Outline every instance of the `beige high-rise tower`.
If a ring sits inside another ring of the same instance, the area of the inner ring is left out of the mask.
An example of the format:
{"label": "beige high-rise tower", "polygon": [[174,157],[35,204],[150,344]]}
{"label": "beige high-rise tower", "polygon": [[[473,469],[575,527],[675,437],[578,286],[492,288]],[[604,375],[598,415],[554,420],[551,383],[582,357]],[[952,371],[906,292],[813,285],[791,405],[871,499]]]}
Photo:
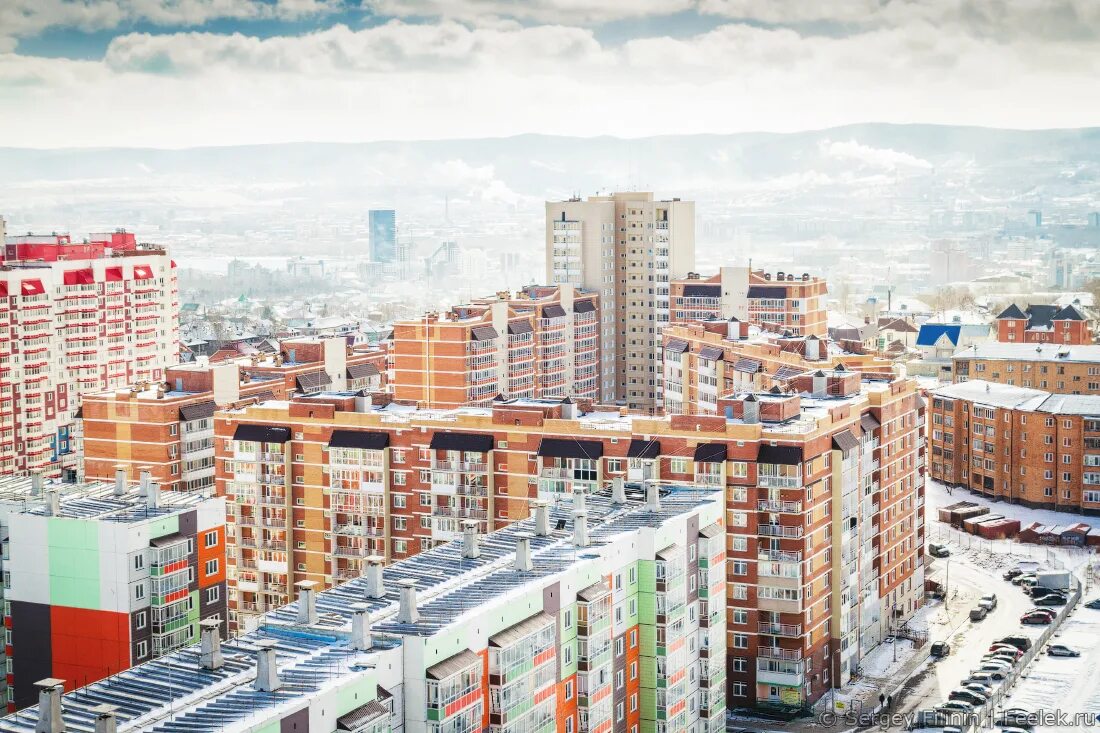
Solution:
{"label": "beige high-rise tower", "polygon": [[695,266],[695,203],[678,199],[654,200],[652,192],[618,192],[614,194],[546,203],[546,264],[549,284],[569,283],[599,291],[601,298],[601,336],[603,369],[600,390],[603,401],[621,400],[633,409],[659,410],[662,403],[661,331],[669,321],[669,280],[685,277]]}

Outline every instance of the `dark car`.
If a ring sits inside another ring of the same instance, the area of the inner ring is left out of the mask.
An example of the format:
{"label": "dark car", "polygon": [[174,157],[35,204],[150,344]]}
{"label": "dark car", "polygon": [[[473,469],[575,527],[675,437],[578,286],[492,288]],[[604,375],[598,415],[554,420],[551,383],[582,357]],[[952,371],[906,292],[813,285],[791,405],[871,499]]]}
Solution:
{"label": "dark car", "polygon": [[949,700],[962,701],[970,704],[976,707],[981,707],[987,702],[989,698],[983,694],[969,689],[957,689],[949,692]]}
{"label": "dark car", "polygon": [[1024,571],[1018,568],[1008,570],[1008,571],[1003,574],[1003,580],[1010,581],[1023,574],[1024,574]]}
{"label": "dark car", "polygon": [[1051,656],[1068,657],[1080,657],[1080,652],[1064,645],[1058,644],[1052,644],[1047,649],[1047,654]]}
{"label": "dark car", "polygon": [[948,656],[951,652],[951,647],[947,642],[941,641],[937,641],[932,644],[930,650],[931,656],[937,658],[943,658]]}
{"label": "dark car", "polygon": [[1062,606],[1066,605],[1067,601],[1065,597],[1057,594],[1049,594],[1033,599],[1033,603],[1037,606]]}
{"label": "dark car", "polygon": [[945,558],[950,556],[950,551],[945,547],[941,545],[932,543],[928,547],[928,551],[931,556],[938,558]]}
{"label": "dark car", "polygon": [[1084,607],[1093,610],[1100,610],[1100,597],[1089,601],[1084,604]]}
{"label": "dark car", "polygon": [[1031,648],[1032,641],[1029,637],[1021,635],[1010,635],[997,640],[990,648],[992,651],[997,644],[1006,644],[1014,647],[1024,653]]}
{"label": "dark car", "polygon": [[988,616],[989,610],[987,607],[979,605],[970,610],[969,617],[971,621],[979,621],[983,620]]}
{"label": "dark car", "polygon": [[1033,728],[1037,721],[1037,716],[1029,711],[1021,708],[1009,708],[997,714],[994,721],[996,725],[1022,728],[1029,730]]}

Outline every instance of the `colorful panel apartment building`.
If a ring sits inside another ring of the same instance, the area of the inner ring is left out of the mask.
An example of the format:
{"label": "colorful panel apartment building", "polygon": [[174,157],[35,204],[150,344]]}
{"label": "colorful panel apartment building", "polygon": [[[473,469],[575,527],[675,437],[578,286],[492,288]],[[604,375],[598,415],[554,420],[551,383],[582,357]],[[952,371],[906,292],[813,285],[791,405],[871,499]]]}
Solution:
{"label": "colorful panel apartment building", "polygon": [[[264,612],[290,599],[297,582],[309,581],[327,587],[384,563],[403,560],[470,531],[482,535],[528,517],[533,500],[564,501],[604,490],[616,481],[661,480],[724,488],[733,522],[727,528],[737,584],[728,594],[730,632],[737,635],[738,662],[728,671],[738,704],[814,700],[920,606],[923,598],[923,405],[914,382],[899,376],[879,379],[841,368],[795,376],[784,391],[739,391],[720,400],[717,415],[678,415],[656,418],[570,401],[500,400],[491,407],[430,411],[327,394],[221,412],[215,418],[219,489],[238,507],[230,533],[232,619],[238,628],[250,628]],[[845,593],[843,604],[832,604],[827,579],[843,567],[858,592]],[[834,505],[848,524],[843,532],[832,530]],[[829,640],[833,633],[844,636],[845,661],[835,658],[842,646]],[[760,658],[785,663],[762,670]]]}
{"label": "colorful panel apartment building", "polygon": [[67,235],[9,237],[0,258],[0,476],[35,471],[73,479],[78,471],[79,455],[76,416],[82,394],[144,381],[162,381],[166,367],[178,360],[178,295],[175,266],[163,249],[137,244],[133,234],[119,232],[91,236],[89,241],[73,244]]}
{"label": "colorful panel apartment building", "polygon": [[[726,566],[721,493],[699,487],[651,485],[647,502],[625,498],[620,491],[587,497],[587,502],[536,506],[534,516],[482,539],[473,534],[387,567],[373,566],[366,576],[318,593],[310,583],[299,584],[297,602],[270,612],[265,625],[220,644],[210,635],[200,647],[182,650],[60,699],[57,680],[43,680],[41,706],[0,720],[3,733],[30,731],[37,725],[71,726],[95,709],[121,732],[200,733],[305,730],[537,733],[725,731],[725,616],[711,601],[724,597]],[[168,681],[181,693],[174,699],[143,693]]]}
{"label": "colorful panel apartment building", "polygon": [[707,278],[694,273],[670,283],[670,324],[687,323],[717,319],[737,319],[777,333],[788,333],[794,336],[815,336],[823,339],[827,334],[826,302],[827,288],[825,280],[805,273],[797,275],[780,271],[774,274],[745,267],[724,267],[716,274]]}
{"label": "colorful panel apartment building", "polygon": [[575,289],[569,284],[551,288],[531,286],[513,295],[505,292],[456,307],[446,314],[427,314],[424,318],[394,323],[392,346],[392,391],[394,398],[433,408],[487,405],[498,396],[509,398],[539,398],[571,396],[596,399],[599,394],[600,355],[599,338],[600,307],[597,293]]}
{"label": "colorful panel apartment building", "polygon": [[1100,395],[1073,396],[975,379],[933,390],[931,402],[931,478],[953,486],[965,486],[978,495],[1039,508],[1100,515]]}
{"label": "colorful panel apartment building", "polygon": [[12,711],[33,704],[38,694],[33,684],[44,678],[62,678],[69,690],[118,673],[127,668],[197,641],[200,620],[227,617],[224,499],[177,493],[163,493],[146,477],[138,487],[129,486],[121,473],[116,483],[39,486],[26,479],[26,485],[10,482],[4,495],[24,494],[24,508],[8,512],[3,569],[6,581],[5,604],[8,710]]}
{"label": "colorful panel apartment building", "polygon": [[164,490],[202,491],[214,489],[213,415],[218,408],[243,402],[282,399],[297,393],[315,393],[323,389],[344,389],[350,392],[381,390],[385,384],[385,351],[380,349],[348,350],[342,338],[312,339],[285,339],[277,354],[239,358],[215,364],[202,357],[195,362],[169,367],[162,382],[137,384],[126,388],[85,395],[80,410],[85,479],[111,480],[119,466],[125,467],[129,478],[136,480],[140,472],[147,469]]}

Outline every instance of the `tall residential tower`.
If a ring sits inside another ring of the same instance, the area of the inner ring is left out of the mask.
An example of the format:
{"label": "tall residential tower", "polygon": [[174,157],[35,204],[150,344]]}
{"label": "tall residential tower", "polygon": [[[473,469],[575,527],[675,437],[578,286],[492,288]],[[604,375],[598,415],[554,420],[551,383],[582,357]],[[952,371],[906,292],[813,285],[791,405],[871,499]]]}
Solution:
{"label": "tall residential tower", "polygon": [[396,218],[394,210],[370,210],[368,215],[370,259],[376,263],[389,263],[395,261],[396,249]]}
{"label": "tall residential tower", "polygon": [[614,194],[546,203],[546,275],[551,284],[569,283],[599,291],[601,297],[603,360],[600,395],[604,401],[621,400],[633,409],[656,410],[662,405],[661,329],[669,322],[669,281],[684,277],[695,268],[695,202],[676,200],[655,200],[651,192],[619,192]]}

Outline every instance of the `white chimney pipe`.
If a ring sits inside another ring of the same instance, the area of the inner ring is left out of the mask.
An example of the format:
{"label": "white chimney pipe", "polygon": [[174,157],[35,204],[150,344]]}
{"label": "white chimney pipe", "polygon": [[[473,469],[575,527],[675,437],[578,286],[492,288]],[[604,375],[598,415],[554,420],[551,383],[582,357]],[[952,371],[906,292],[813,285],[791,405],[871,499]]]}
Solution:
{"label": "white chimney pipe", "polygon": [[533,568],[533,562],[531,552],[531,538],[534,536],[529,532],[516,532],[516,552],[514,565],[514,569],[519,572],[530,572]]}
{"label": "white chimney pipe", "polygon": [[255,690],[263,692],[274,692],[282,687],[282,681],[279,677],[278,673],[276,651],[276,641],[268,639],[255,642],[257,653],[257,670],[255,682]]}
{"label": "white chimney pipe", "polygon": [[811,334],[805,341],[805,356],[808,361],[818,361],[820,358],[820,342],[817,337]]}
{"label": "white chimney pipe", "polygon": [[60,501],[59,492],[56,490],[50,490],[45,492],[45,505],[47,516],[59,516],[60,512]]}
{"label": "white chimney pipe", "polygon": [[547,501],[543,500],[535,500],[530,503],[534,510],[535,524],[535,534],[539,536],[549,536],[550,532],[550,522],[549,505]]}
{"label": "white chimney pipe", "polygon": [[383,598],[385,595],[385,589],[383,579],[383,566],[384,558],[377,555],[371,555],[366,558],[366,573],[367,585],[366,594],[368,598]]}
{"label": "white chimney pipe", "polygon": [[827,379],[825,375],[822,371],[819,370],[812,375],[812,396],[815,398],[825,398],[827,395]]}
{"label": "white chimney pipe", "polygon": [[575,486],[573,493],[573,507],[575,511],[587,511],[586,500],[586,495],[583,489],[579,490]]}
{"label": "white chimney pipe", "polygon": [[755,395],[750,393],[743,402],[743,422],[747,424],[756,424],[760,422],[759,409],[759,402]]}
{"label": "white chimney pipe", "polygon": [[38,718],[35,728],[35,733],[64,733],[66,726],[62,718],[61,697],[63,690],[64,680],[53,678],[47,678],[34,683],[39,689],[39,697]]}
{"label": "white chimney pipe", "polygon": [[351,606],[353,612],[352,619],[352,630],[350,643],[352,650],[363,651],[368,650],[372,648],[372,640],[371,629],[367,604],[363,603],[356,603]]}
{"label": "white chimney pipe", "polygon": [[660,512],[661,507],[658,481],[648,480],[644,482],[647,507],[651,512]]}
{"label": "white chimney pipe", "polygon": [[587,547],[589,543],[587,521],[587,511],[582,511],[574,510],[573,515],[574,545],[578,547]]}
{"label": "white chimney pipe", "polygon": [[468,559],[477,559],[480,555],[480,551],[478,533],[478,522],[475,520],[465,520],[462,522],[463,532],[463,542],[462,557]]}
{"label": "white chimney pipe", "polygon": [[399,623],[414,624],[418,622],[419,617],[416,602],[416,581],[410,578],[405,578],[398,581],[400,588],[399,607],[397,619]]}
{"label": "white chimney pipe", "polygon": [[622,504],[626,503],[625,484],[623,477],[615,477],[612,482],[612,500],[614,504]]}
{"label": "white chimney pipe", "polygon": [[94,724],[94,733],[116,733],[117,729],[117,722],[115,714],[116,706],[108,704],[102,704],[90,709],[96,716]]}
{"label": "white chimney pipe", "polygon": [[123,496],[126,492],[127,476],[127,472],[126,467],[116,466],[115,475],[114,496],[119,497]]}
{"label": "white chimney pipe", "polygon": [[30,477],[31,479],[31,496],[37,497],[42,495],[44,484],[44,477],[42,473],[37,471],[31,473]]}
{"label": "white chimney pipe", "polygon": [[200,623],[201,630],[200,634],[200,665],[202,669],[215,670],[220,668],[224,665],[221,650],[220,626],[222,622],[218,619],[203,619]]}
{"label": "white chimney pipe", "polygon": [[152,478],[151,471],[144,467],[140,472],[139,491],[139,496],[146,496]]}
{"label": "white chimney pipe", "polygon": [[148,510],[155,510],[159,508],[160,498],[160,488],[158,483],[152,482],[147,485],[145,496],[145,502]]}
{"label": "white chimney pipe", "polygon": [[298,590],[298,605],[296,622],[301,625],[313,625],[317,623],[318,619],[318,615],[316,607],[316,591],[315,589],[318,584],[314,581],[304,580],[296,583],[295,586]]}

